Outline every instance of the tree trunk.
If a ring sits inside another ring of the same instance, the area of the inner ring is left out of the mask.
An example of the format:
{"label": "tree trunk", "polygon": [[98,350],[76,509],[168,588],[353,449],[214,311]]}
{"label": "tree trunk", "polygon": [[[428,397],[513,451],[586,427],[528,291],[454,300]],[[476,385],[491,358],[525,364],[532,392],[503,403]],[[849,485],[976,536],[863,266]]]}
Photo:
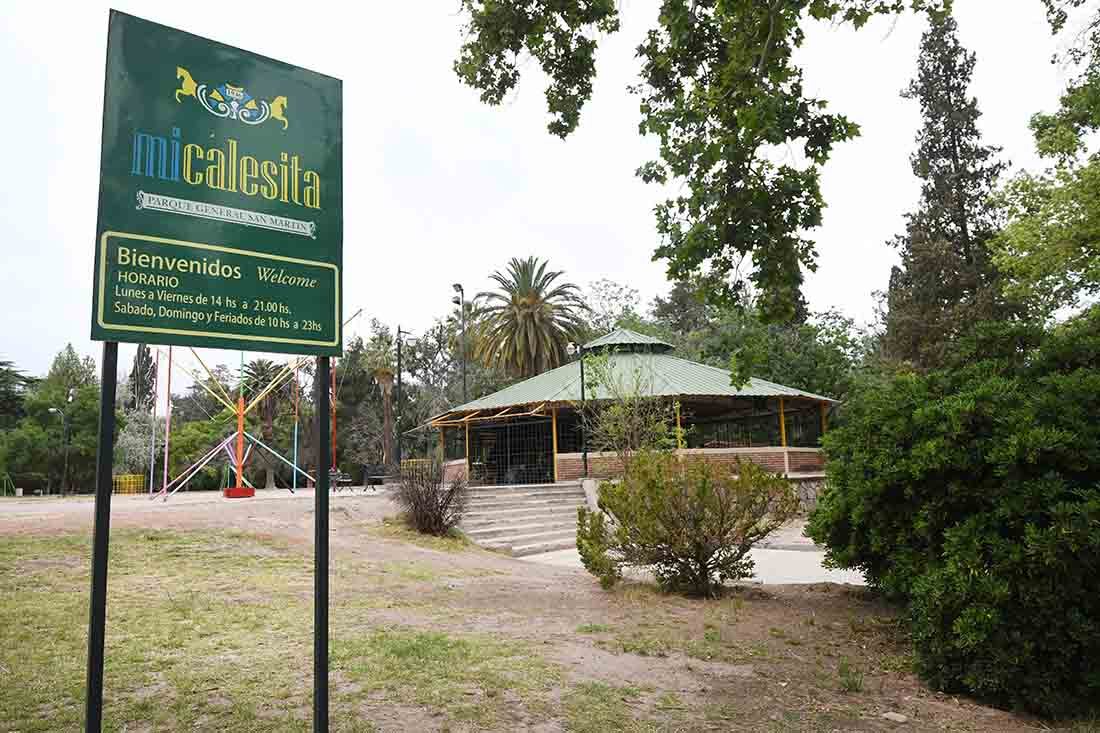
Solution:
{"label": "tree trunk", "polygon": [[374,375],[379,384],[382,393],[383,411],[383,428],[382,435],[383,463],[389,473],[394,473],[397,468],[394,453],[394,419],[392,397],[394,374],[387,370],[377,370]]}
{"label": "tree trunk", "polygon": [[[264,442],[271,447],[273,441],[273,417],[270,403],[264,405],[262,429]],[[275,470],[273,466],[271,457],[265,453],[265,489],[275,489]]]}

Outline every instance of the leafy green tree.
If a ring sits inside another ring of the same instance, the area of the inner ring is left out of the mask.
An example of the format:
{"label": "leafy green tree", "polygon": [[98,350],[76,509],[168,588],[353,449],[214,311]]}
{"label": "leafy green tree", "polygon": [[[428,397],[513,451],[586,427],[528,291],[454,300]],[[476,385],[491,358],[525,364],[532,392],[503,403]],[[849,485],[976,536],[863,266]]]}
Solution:
{"label": "leafy green tree", "polygon": [[90,357],[81,358],[70,343],[55,356],[45,380],[47,385],[58,387],[66,391],[71,388],[98,384],[96,364]]}
{"label": "leafy green tree", "polygon": [[223,390],[231,397],[235,397],[232,386],[239,378],[224,365],[220,364],[212,368],[213,378],[209,374],[200,382],[193,382],[182,396],[172,395],[172,419],[184,423],[199,420],[214,419],[227,408],[210,393],[221,394]]}
{"label": "leafy green tree", "polygon": [[565,362],[568,342],[581,340],[584,334],[586,307],[575,284],[557,282],[564,272],[547,270],[548,262],[531,257],[526,259],[512,258],[505,272],[495,271],[490,278],[500,286],[498,291],[478,293],[479,313],[477,348],[477,356],[487,365],[501,368],[515,376],[523,378],[533,376]]}
{"label": "leafy green tree", "polygon": [[[179,476],[185,469],[192,465],[219,443],[226,438],[230,431],[235,431],[236,426],[209,419],[202,419],[189,422],[181,423],[174,427],[170,439],[169,464],[169,480]],[[225,464],[219,456],[187,483],[187,490],[216,489],[219,485],[219,472]],[[161,482],[158,472],[155,482],[158,487]]]}
{"label": "leafy green tree", "polygon": [[706,302],[696,283],[677,279],[673,284],[667,297],[655,296],[651,308],[653,319],[657,322],[665,325],[680,336],[686,336],[694,332],[702,331],[710,327],[716,319],[717,309]]}
{"label": "leafy green tree", "polygon": [[453,67],[463,82],[481,91],[482,102],[499,105],[519,81],[521,56],[525,50],[535,58],[550,81],[546,94],[547,105],[552,118],[547,128],[553,134],[564,137],[577,127],[582,106],[591,97],[598,34],[618,31],[619,25],[616,0],[575,0],[568,2],[523,2],[519,0],[462,0],[462,9],[469,19],[464,29],[467,38]]}
{"label": "leafy green tree", "polygon": [[589,334],[593,339],[605,335],[628,320],[637,317],[640,310],[639,290],[604,278],[591,283],[584,299],[589,312],[588,318]]}
{"label": "leafy green tree", "polygon": [[[638,48],[642,81],[632,89],[641,99],[639,132],[658,136],[660,160],[646,163],[636,171],[644,181],[663,184],[675,181],[684,192],[656,206],[656,226],[664,241],[654,255],[667,260],[671,279],[687,279],[705,270],[707,298],[728,302],[744,299],[745,282],[729,279],[746,259],[753,265],[751,281],[760,292],[760,310],[768,320],[794,320],[801,301],[802,268],[814,269],[815,253],[807,232],[820,224],[823,206],[818,177],[835,144],[856,137],[859,127],[842,115],[826,113],[826,101],[805,96],[801,71],[792,56],[804,39],[803,25],[812,19],[851,23],[858,27],[877,14],[897,13],[908,7],[941,10],[950,0],[794,0],[784,2],[705,0],[662,0],[656,25]],[[611,0],[464,0],[465,41],[454,68],[463,82],[481,91],[483,101],[498,105],[516,85],[524,52],[535,58],[550,81],[546,94],[551,114],[550,132],[563,137],[577,127],[581,108],[591,94],[597,35],[619,30],[619,7]],[[776,145],[789,145],[803,156],[805,165],[775,164],[769,153]]]}
{"label": "leafy green tree", "polygon": [[616,453],[621,466],[629,467],[633,457],[643,451],[673,450],[682,439],[675,426],[677,404],[670,400],[651,396],[654,391],[653,382],[655,375],[640,367],[625,373],[615,369],[606,353],[584,356],[586,387],[589,395],[601,395],[601,400],[588,400],[581,413],[592,450]]}
{"label": "leafy green tree", "polygon": [[835,310],[825,311],[800,324],[765,323],[756,310],[729,310],[698,342],[699,358],[705,362],[732,370],[734,384],[743,385],[752,376],[842,400],[851,391],[854,380],[867,359],[868,339],[852,320]]}
{"label": "leafy green tree", "polygon": [[[48,491],[62,488],[80,490],[94,487],[94,471],[98,432],[98,384],[92,383],[67,388],[65,370],[51,370],[50,376],[40,381],[27,393],[24,403],[25,415],[14,428],[4,434],[7,469],[18,483],[23,483],[26,489],[40,487]],[[64,475],[66,444],[66,427],[68,431],[68,476]],[[125,419],[118,419],[117,430],[125,429]]]}
{"label": "leafy green tree", "polygon": [[869,583],[908,605],[919,671],[941,690],[967,690],[984,699],[1049,715],[1079,714],[1100,699],[1100,678],[1092,662],[1100,651],[1100,425],[1100,305],[1079,317],[1045,331],[1039,325],[1008,322],[983,324],[952,345],[945,367],[924,373],[909,371],[869,374],[850,395],[840,418],[824,437],[828,480],[807,532],[827,549],[827,561],[834,566],[862,569]]}
{"label": "leafy green tree", "polygon": [[127,383],[130,392],[126,395],[126,408],[131,409],[149,409],[155,399],[154,388],[157,369],[149,347],[145,344],[138,344]]}
{"label": "leafy green tree", "polygon": [[368,464],[383,464],[384,440],[384,394],[375,375],[375,368],[386,366],[381,357],[394,341],[389,328],[373,318],[370,322],[370,336],[368,342],[359,336],[350,339],[344,355],[337,365],[337,384],[338,460],[344,470]]}
{"label": "leafy green tree", "polygon": [[996,263],[1009,277],[1008,289],[1011,296],[1028,301],[1041,313],[1051,314],[1062,308],[1079,306],[1084,299],[1100,295],[1100,159],[1081,165],[1065,164],[1043,174],[1021,173],[1010,182],[1004,193],[1009,222],[994,242]]}
{"label": "leafy green tree", "polygon": [[892,270],[887,297],[885,352],[890,360],[908,362],[920,369],[939,366],[951,344],[974,323],[1011,317],[1015,310],[1004,300],[999,275],[991,259],[990,241],[1000,227],[993,196],[1004,164],[997,159],[1000,149],[982,144],[977,122],[980,115],[976,99],[968,94],[976,57],[959,43],[956,21],[950,15],[934,16],[922,39],[916,77],[902,95],[919,101],[924,123],[917,137],[918,148],[910,159],[914,174],[922,181],[918,210],[909,215],[905,234],[894,241],[903,262]]}
{"label": "leafy green tree", "polygon": [[[1089,144],[1100,125],[1100,6],[1094,7],[1083,31],[1075,35],[1062,60],[1079,72],[1069,83],[1056,113],[1034,115],[1030,123],[1039,153],[1054,164],[1042,173],[1021,172],[1005,189],[1004,196],[1009,222],[995,242],[995,261],[1010,278],[1009,293],[1034,303],[1041,313],[1049,315],[1062,308],[1079,306],[1083,300],[1100,295],[1100,153],[1088,151]],[[1057,33],[1065,27],[1070,11],[1085,6],[1084,0],[1045,0],[1053,30]]]}
{"label": "leafy green tree", "polygon": [[156,442],[152,450],[154,466],[158,456],[163,456],[164,432],[164,419],[159,415],[154,423],[151,412],[143,409],[132,409],[124,412],[124,428],[118,431],[115,442],[114,460],[116,473],[139,474],[147,474],[149,471],[154,425],[156,426]]}

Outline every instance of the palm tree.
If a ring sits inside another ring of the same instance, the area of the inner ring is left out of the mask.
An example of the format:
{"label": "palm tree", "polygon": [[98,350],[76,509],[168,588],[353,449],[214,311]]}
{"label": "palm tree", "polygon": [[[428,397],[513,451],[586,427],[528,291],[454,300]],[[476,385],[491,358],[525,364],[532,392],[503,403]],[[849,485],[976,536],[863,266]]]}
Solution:
{"label": "palm tree", "polygon": [[[246,365],[244,371],[245,389],[254,395],[265,389],[284,368],[267,359],[256,359]],[[256,408],[259,414],[264,442],[270,446],[273,440],[274,424],[279,406],[274,390],[265,395]],[[271,489],[275,488],[274,469],[269,459],[265,463],[265,488]]]}
{"label": "palm tree", "polygon": [[513,375],[524,379],[564,363],[568,342],[581,338],[584,329],[583,314],[588,310],[579,294],[579,288],[573,283],[556,283],[563,271],[547,271],[547,262],[530,257],[525,259],[512,258],[505,273],[496,272],[490,277],[500,285],[499,291],[479,293],[480,309],[477,327],[476,354],[487,366],[501,367]]}
{"label": "palm tree", "polygon": [[394,424],[393,391],[395,373],[394,364],[394,341],[389,329],[377,321],[372,321],[371,327],[373,332],[365,351],[365,366],[378,385],[381,393],[383,410],[382,431],[381,441],[382,447],[382,461],[388,472],[393,472],[397,470],[394,442]]}

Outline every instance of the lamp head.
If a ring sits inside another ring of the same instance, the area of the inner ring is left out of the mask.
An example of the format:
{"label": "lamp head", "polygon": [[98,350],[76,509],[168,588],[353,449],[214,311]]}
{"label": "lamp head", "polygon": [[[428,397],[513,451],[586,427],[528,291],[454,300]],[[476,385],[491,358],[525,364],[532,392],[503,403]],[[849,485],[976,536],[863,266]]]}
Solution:
{"label": "lamp head", "polygon": [[570,341],[567,346],[567,352],[570,356],[574,356],[578,353],[579,349],[578,345],[574,342]]}
{"label": "lamp head", "polygon": [[54,414],[60,414],[61,412],[58,408],[50,407],[52,408],[48,408],[48,412]]}
{"label": "lamp head", "polygon": [[456,296],[451,299],[452,303],[457,306],[461,306],[462,303],[460,297]]}
{"label": "lamp head", "polygon": [[454,283],[452,286],[455,292],[462,293],[463,291],[463,286],[459,283]]}

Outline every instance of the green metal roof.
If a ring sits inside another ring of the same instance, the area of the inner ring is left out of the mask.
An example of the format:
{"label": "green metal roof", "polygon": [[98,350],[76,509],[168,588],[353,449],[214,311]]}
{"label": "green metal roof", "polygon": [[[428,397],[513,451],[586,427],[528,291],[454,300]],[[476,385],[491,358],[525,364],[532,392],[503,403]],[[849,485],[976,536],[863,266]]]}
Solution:
{"label": "green metal roof", "polygon": [[[640,392],[651,396],[674,397],[799,397],[828,402],[837,401],[826,397],[752,377],[741,389],[731,386],[731,373],[726,370],[678,358],[665,353],[610,352],[607,356],[612,379],[629,389],[636,385]],[[580,362],[575,361],[451,409],[447,414],[551,403],[580,401]],[[606,399],[612,396],[603,386],[594,390],[586,390],[586,398],[590,400]]]}
{"label": "green metal roof", "polygon": [[643,348],[623,350],[652,351],[668,351],[674,349],[673,345],[656,338],[623,328],[619,328],[584,345],[585,350],[600,350],[607,347],[630,346]]}

